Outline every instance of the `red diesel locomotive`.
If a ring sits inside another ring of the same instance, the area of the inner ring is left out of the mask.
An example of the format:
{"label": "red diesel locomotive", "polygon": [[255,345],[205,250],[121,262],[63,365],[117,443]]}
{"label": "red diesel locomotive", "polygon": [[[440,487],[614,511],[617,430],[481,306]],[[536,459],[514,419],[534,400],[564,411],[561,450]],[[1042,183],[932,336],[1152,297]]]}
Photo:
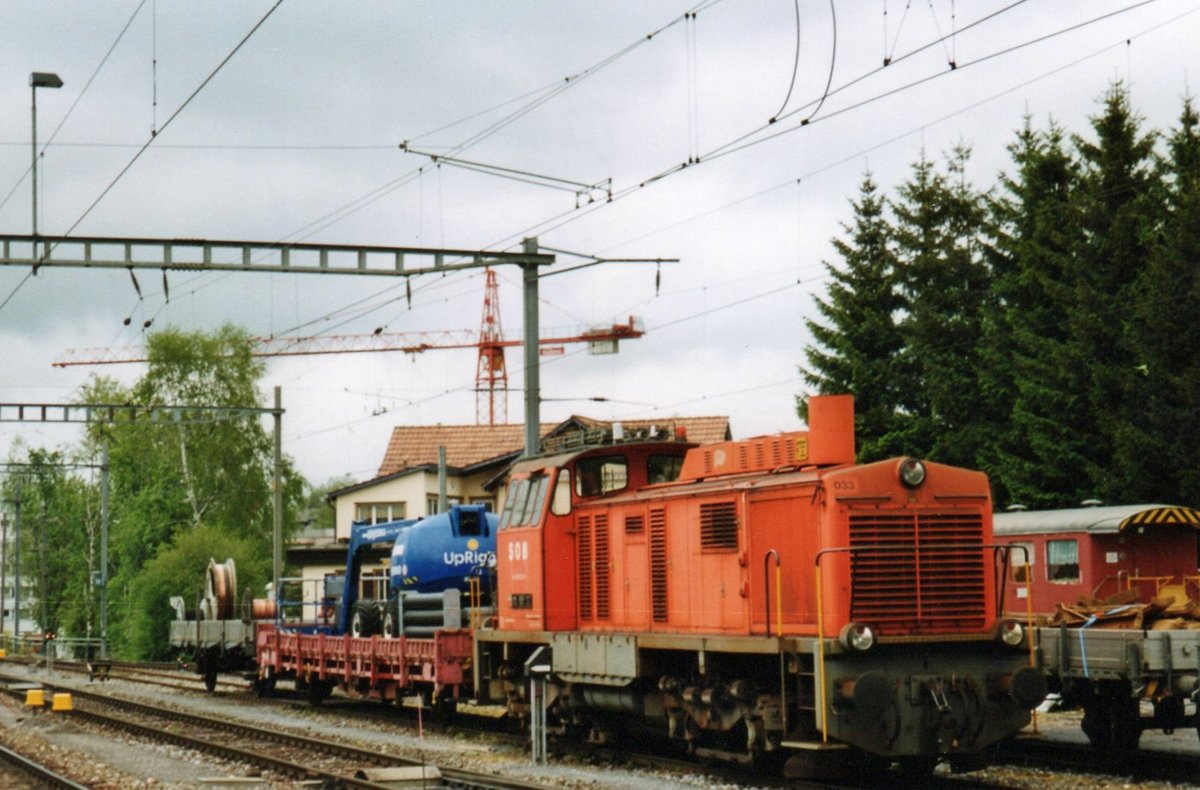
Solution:
{"label": "red diesel locomotive", "polygon": [[908,458],[854,465],[853,402],[850,396],[812,396],[809,431],[699,447],[680,442],[634,440],[522,460],[513,469],[498,533],[497,621],[476,631],[474,692],[481,699],[506,702],[511,713],[558,732],[602,739],[652,726],[700,756],[780,766],[791,777],[899,765],[920,773],[944,759],[959,767],[976,766],[986,746],[1023,728],[1047,691],[1044,675],[1032,666],[1022,624],[1000,618],[999,584],[1007,572],[1007,551],[993,544],[991,492],[984,474]]}

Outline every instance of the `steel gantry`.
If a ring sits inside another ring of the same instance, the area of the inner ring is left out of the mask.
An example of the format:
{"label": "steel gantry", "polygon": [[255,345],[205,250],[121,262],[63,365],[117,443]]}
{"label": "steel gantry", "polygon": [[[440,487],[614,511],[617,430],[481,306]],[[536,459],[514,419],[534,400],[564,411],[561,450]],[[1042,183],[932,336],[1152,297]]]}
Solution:
{"label": "steel gantry", "polygon": [[524,316],[525,455],[534,455],[538,450],[540,415],[540,384],[538,360],[538,267],[554,264],[555,255],[539,253],[537,238],[524,239],[521,252],[494,252],[464,249],[225,240],[63,236],[0,234],[0,265],[30,266],[35,274],[42,268],[150,269],[164,271],[212,271],[404,277],[509,264],[522,268]]}

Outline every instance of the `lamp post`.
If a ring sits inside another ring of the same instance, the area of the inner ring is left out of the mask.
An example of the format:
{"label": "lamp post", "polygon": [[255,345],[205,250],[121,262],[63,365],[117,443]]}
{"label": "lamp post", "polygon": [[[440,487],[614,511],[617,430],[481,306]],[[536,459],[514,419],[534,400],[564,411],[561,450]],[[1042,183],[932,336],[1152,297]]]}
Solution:
{"label": "lamp post", "polygon": [[63,83],[57,74],[44,72],[32,72],[29,79],[32,96],[31,114],[32,126],[32,234],[35,238],[34,243],[34,252],[36,256],[36,238],[38,234],[37,219],[37,176],[38,172],[37,161],[38,157],[37,144],[36,99],[36,92],[39,87],[57,89],[62,87]]}

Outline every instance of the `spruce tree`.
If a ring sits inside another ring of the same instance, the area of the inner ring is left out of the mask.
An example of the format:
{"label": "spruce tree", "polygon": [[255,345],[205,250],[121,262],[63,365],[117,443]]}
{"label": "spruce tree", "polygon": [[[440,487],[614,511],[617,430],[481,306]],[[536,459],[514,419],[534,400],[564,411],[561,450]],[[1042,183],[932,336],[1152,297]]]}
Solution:
{"label": "spruce tree", "polygon": [[[886,204],[869,172],[860,185],[858,200],[850,202],[855,216],[851,224],[842,224],[847,237],[831,240],[841,259],[841,264],[823,263],[830,278],[827,300],[816,299],[817,308],[827,323],[806,318],[806,324],[816,342],[805,349],[809,367],[800,369],[808,385],[820,394],[852,393],[856,400],[856,424],[859,460],[875,460],[898,452],[891,444],[894,437],[898,398],[894,368],[902,343],[896,323],[902,304],[897,288],[891,228],[885,214]],[[802,418],[807,419],[807,402],[798,398],[798,409]]]}
{"label": "spruce tree", "polygon": [[1135,301],[1135,283],[1148,265],[1155,221],[1161,206],[1154,165],[1155,134],[1141,132],[1141,119],[1131,110],[1127,90],[1118,82],[1105,94],[1103,112],[1091,120],[1096,142],[1075,138],[1082,168],[1080,186],[1076,194],[1081,230],[1072,260],[1073,301],[1068,310],[1071,337],[1067,363],[1081,378],[1077,392],[1083,399],[1074,430],[1079,432],[1084,469],[1092,494],[1111,503],[1127,499],[1125,488],[1115,470],[1119,439],[1130,409],[1141,408],[1136,401],[1133,376],[1138,370],[1139,354],[1128,330],[1135,322],[1128,307]]}
{"label": "spruce tree", "polygon": [[974,413],[980,398],[979,371],[983,313],[990,279],[977,232],[983,220],[983,198],[965,178],[971,151],[960,145],[947,156],[947,174],[943,177],[924,156],[914,164],[911,180],[899,188],[896,206],[896,233],[902,294],[905,298],[905,313],[901,326],[905,342],[900,379],[903,408],[909,418],[904,433],[905,451],[949,463],[974,467],[987,430]]}
{"label": "spruce tree", "polygon": [[1114,487],[1124,501],[1147,501],[1189,504],[1200,481],[1200,464],[1194,451],[1200,436],[1200,361],[1195,352],[1200,346],[1200,271],[1196,270],[1200,259],[1200,119],[1190,98],[1185,101],[1177,127],[1170,135],[1159,178],[1163,185],[1165,206],[1160,227],[1153,237],[1148,264],[1138,275],[1129,302],[1127,329],[1135,359],[1126,379],[1125,408],[1115,430]]}
{"label": "spruce tree", "polygon": [[1090,485],[1084,474],[1082,438],[1072,427],[1080,421],[1077,372],[1067,365],[1069,337],[1066,315],[1072,301],[1071,256],[1078,229],[1077,215],[1071,202],[1076,183],[1076,164],[1065,149],[1063,131],[1053,123],[1044,131],[1034,130],[1028,118],[1009,149],[1016,171],[1000,176],[1001,191],[989,205],[989,257],[994,275],[984,327],[985,335],[981,379],[985,404],[993,430],[979,457],[981,467],[991,475],[998,504],[1019,503],[1032,507],[1047,507],[1077,502]]}

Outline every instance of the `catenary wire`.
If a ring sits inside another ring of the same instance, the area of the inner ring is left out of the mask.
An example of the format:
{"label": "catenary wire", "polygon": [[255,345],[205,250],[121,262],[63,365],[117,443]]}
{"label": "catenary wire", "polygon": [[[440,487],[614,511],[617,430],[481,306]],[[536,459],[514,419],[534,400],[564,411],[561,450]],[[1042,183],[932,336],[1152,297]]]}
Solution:
{"label": "catenary wire", "polygon": [[[42,146],[42,150],[39,155],[42,155],[54,140],[85,94],[118,45],[145,4],[146,0],[141,0],[110,47],[97,66],[61,120]],[[21,175],[8,194],[0,204],[2,210],[9,200],[32,170],[32,163]],[[23,145],[23,143],[13,143],[13,145]]]}

